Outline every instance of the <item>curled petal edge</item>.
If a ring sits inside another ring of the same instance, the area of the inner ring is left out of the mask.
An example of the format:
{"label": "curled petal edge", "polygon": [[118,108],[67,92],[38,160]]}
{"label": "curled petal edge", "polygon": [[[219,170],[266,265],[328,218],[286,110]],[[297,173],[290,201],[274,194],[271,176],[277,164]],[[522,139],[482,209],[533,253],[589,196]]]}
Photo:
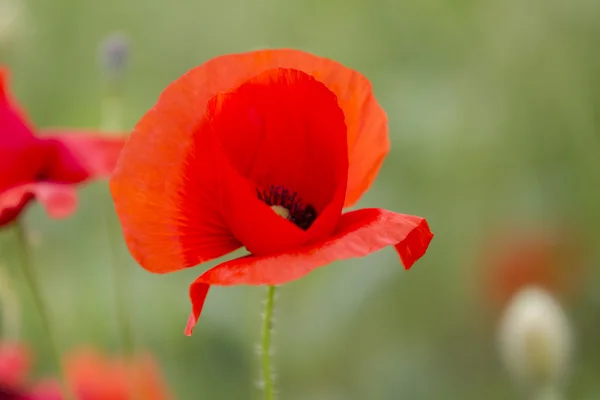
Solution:
{"label": "curled petal edge", "polygon": [[315,269],[329,264],[334,261],[362,257],[388,246],[394,246],[405,268],[410,269],[415,262],[425,254],[432,239],[433,235],[426,220],[420,217],[396,213],[381,209],[363,209],[343,214],[333,235],[324,241],[286,253],[259,257],[250,255],[222,263],[205,272],[191,284],[189,293],[192,304],[192,311],[185,330],[186,335],[190,336],[200,316],[210,285],[230,286],[243,284],[248,285],[280,285],[300,278]]}

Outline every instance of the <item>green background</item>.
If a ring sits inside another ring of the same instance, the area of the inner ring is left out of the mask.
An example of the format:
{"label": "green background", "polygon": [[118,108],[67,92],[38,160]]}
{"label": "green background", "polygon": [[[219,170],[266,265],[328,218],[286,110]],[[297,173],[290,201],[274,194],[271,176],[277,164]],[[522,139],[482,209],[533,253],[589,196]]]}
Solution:
{"label": "green background", "polygon": [[[275,343],[280,398],[287,400],[458,399],[510,399],[522,396],[498,360],[495,334],[497,315],[490,313],[481,276],[486,265],[480,258],[482,244],[494,240],[492,233],[499,224],[513,229],[569,224],[580,234],[590,276],[566,309],[575,331],[577,348],[566,399],[599,399],[600,278],[597,272],[600,207],[600,2],[593,0],[431,0],[313,1],[238,0],[204,1],[180,0],[29,0],[21,4],[18,20],[0,33],[0,61],[10,67],[15,95],[38,127],[99,127],[106,85],[98,63],[98,46],[107,35],[120,31],[129,37],[131,53],[122,89],[123,123],[130,130],[167,84],[191,68],[217,55],[266,47],[293,47],[335,59],[365,74],[373,83],[375,94],[389,115],[392,150],[372,190],[358,204],[362,207],[379,207],[427,217],[436,236],[427,255],[406,273],[391,248],[365,258],[336,263],[281,288],[278,300]],[[259,339],[261,300],[266,290],[259,287],[214,288],[209,296],[199,325],[191,339],[182,335],[189,310],[187,286],[207,265],[168,275],[153,275],[134,264],[122,242],[105,181],[81,189],[78,212],[68,220],[50,220],[36,204],[28,209],[25,221],[33,246],[35,268],[63,350],[87,343],[114,354],[120,350],[108,235],[119,243],[117,258],[128,289],[127,300],[137,348],[153,351],[177,399],[259,399],[255,346]],[[22,306],[20,335],[36,352],[35,376],[54,375],[49,344],[18,267],[12,232],[6,229],[0,233],[0,261],[13,278]],[[0,0],[0,9],[15,1]]]}

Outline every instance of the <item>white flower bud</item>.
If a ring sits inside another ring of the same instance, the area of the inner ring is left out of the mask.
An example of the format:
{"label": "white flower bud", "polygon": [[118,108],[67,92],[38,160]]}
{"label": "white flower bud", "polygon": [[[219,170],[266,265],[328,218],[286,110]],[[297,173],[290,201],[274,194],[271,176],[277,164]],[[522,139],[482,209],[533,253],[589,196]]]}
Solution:
{"label": "white flower bud", "polygon": [[558,388],[563,385],[567,374],[573,345],[571,328],[566,316],[559,303],[544,289],[533,286],[528,286],[516,293],[507,306],[501,320],[499,330],[500,354],[509,372],[517,382],[534,391],[549,387]]}

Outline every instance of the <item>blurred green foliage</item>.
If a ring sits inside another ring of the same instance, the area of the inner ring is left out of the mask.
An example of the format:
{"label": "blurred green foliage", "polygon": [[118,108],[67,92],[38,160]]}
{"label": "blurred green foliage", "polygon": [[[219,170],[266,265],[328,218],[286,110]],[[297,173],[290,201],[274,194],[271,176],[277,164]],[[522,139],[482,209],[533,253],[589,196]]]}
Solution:
{"label": "blurred green foliage", "polygon": [[[578,348],[568,399],[599,399],[600,348],[596,347],[600,326],[600,279],[597,273],[600,209],[600,2],[593,0],[489,0],[326,1],[225,0],[217,2],[185,0],[28,0],[22,5],[17,35],[1,48],[0,61],[11,67],[14,92],[37,126],[99,127],[106,86],[98,67],[98,45],[105,36],[117,31],[129,35],[132,54],[123,89],[124,123],[128,130],[152,104],[165,86],[187,70],[219,54],[268,47],[295,47],[338,60],[370,77],[379,100],[389,114],[393,149],[375,185],[359,204],[426,216],[436,236],[427,255],[405,274],[391,248],[366,258],[335,264],[280,289],[276,326],[276,362],[282,400],[445,399],[508,399],[518,395],[496,358],[495,316],[486,312],[479,251],[498,223],[519,226],[568,223],[582,235],[593,276],[568,311],[576,330]],[[253,346],[258,342],[260,302],[265,290],[253,287],[215,288],[207,300],[205,311],[193,337],[182,336],[189,309],[186,287],[206,266],[164,276],[153,275],[136,266],[122,243],[117,251],[126,279],[136,347],[150,349],[160,361],[166,376],[178,399],[259,399],[254,386],[259,375]],[[65,221],[49,220],[36,204],[27,211],[26,223],[32,238],[36,268],[64,350],[86,342],[116,353],[119,345],[108,235],[120,235],[105,181],[81,189],[77,215]],[[36,374],[53,374],[49,345],[18,268],[11,231],[0,234],[0,263],[8,265],[23,303],[22,336],[37,352]]]}

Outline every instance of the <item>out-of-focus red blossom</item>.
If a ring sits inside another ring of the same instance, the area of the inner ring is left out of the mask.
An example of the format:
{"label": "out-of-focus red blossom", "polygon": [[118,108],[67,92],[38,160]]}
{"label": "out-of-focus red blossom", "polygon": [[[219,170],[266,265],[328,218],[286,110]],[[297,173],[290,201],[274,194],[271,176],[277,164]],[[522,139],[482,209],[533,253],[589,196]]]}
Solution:
{"label": "out-of-focus red blossom", "polygon": [[18,386],[24,384],[31,364],[31,359],[29,351],[27,347],[19,343],[9,342],[0,342],[0,386]]}
{"label": "out-of-focus red blossom", "polygon": [[0,400],[60,400],[60,398],[56,398],[54,393],[36,393],[29,388],[28,376],[31,365],[31,355],[29,350],[24,344],[13,342],[0,342]]}
{"label": "out-of-focus red blossom", "polygon": [[243,246],[252,254],[220,264],[201,275],[190,287],[192,311],[185,334],[190,334],[200,315],[210,285],[279,285],[299,278],[317,268],[338,260],[364,256],[388,246],[394,246],[407,270],[424,254],[433,236],[424,218],[378,209],[363,209],[342,214],[343,208],[353,206],[373,182],[390,148],[386,114],[375,99],[370,82],[361,74],[334,61],[294,49],[256,51],[217,57],[190,71],[167,87],[156,104],[136,125],[123,151],[111,182],[111,189],[128,247],[135,258],[145,269],[157,273],[173,272],[217,258]]}
{"label": "out-of-focus red blossom", "polygon": [[502,308],[515,293],[522,288],[529,285],[536,285],[544,288],[559,298],[563,298],[571,295],[581,287],[584,271],[582,265],[582,249],[577,240],[577,236],[570,231],[565,230],[537,229],[521,229],[497,235],[485,252],[484,265],[486,283],[483,287],[495,307]]}
{"label": "out-of-focus red blossom", "polygon": [[[93,349],[85,349],[74,350],[64,358],[64,365],[70,390],[77,400],[171,400],[172,396],[153,357],[148,354],[144,354],[130,359],[116,358],[110,358]],[[34,386],[22,400],[64,400],[60,385],[55,380],[45,380]]]}
{"label": "out-of-focus red blossom", "polygon": [[31,362],[30,354],[26,346],[18,343],[8,342],[0,342],[0,400],[6,400],[17,397],[24,386],[25,385]]}
{"label": "out-of-focus red blossom", "polygon": [[68,379],[79,400],[132,400],[136,398],[142,400],[165,400],[171,398],[166,385],[154,360],[150,355],[146,354],[127,360],[119,358],[110,359],[92,349],[82,349],[67,356],[65,362]]}
{"label": "out-of-focus red blossom", "polygon": [[104,136],[96,132],[60,130],[44,130],[41,137],[36,137],[32,126],[11,96],[8,86],[8,70],[0,66],[0,227],[8,224],[16,218],[30,201],[35,199],[43,205],[50,216],[58,218],[67,216],[74,211],[76,204],[75,185],[87,182],[96,178],[108,177],[112,171],[125,140],[121,132]]}

